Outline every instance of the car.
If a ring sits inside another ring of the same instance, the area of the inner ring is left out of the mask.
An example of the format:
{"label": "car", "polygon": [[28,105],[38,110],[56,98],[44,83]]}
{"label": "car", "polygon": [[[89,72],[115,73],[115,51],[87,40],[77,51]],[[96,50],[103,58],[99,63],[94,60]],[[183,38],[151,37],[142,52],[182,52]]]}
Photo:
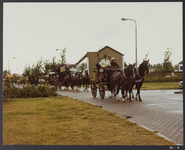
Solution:
{"label": "car", "polygon": [[183,81],[180,81],[179,84],[180,89],[183,89]]}

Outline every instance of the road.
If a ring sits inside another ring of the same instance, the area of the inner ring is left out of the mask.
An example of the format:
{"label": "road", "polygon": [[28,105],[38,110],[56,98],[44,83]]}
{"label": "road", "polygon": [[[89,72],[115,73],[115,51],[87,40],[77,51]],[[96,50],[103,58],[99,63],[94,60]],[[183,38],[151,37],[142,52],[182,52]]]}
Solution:
{"label": "road", "polygon": [[[141,97],[143,101],[140,102],[133,100],[130,102],[126,100],[126,102],[117,101],[115,97],[109,99],[110,92],[106,91],[105,99],[103,101],[100,97],[98,92],[96,98],[92,97],[91,91],[87,92],[82,90],[80,92],[74,91],[69,90],[69,91],[64,90],[56,92],[60,95],[67,96],[86,102],[96,105],[101,106],[101,108],[117,114],[120,116],[127,117],[129,121],[135,122],[139,125],[149,130],[155,131],[158,135],[162,136],[168,140],[172,141],[178,145],[183,145],[183,94],[175,94],[173,93],[180,90],[141,90]],[[136,91],[133,92],[136,93]]]}

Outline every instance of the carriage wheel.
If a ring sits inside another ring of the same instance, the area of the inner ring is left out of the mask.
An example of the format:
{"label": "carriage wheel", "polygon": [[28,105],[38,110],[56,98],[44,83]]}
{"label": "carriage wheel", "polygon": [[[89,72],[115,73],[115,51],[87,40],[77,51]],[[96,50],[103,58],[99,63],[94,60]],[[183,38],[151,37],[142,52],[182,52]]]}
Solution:
{"label": "carriage wheel", "polygon": [[118,85],[114,85],[113,88],[112,93],[115,97],[119,91],[119,86]]}
{"label": "carriage wheel", "polygon": [[101,99],[104,99],[105,95],[105,91],[104,84],[101,82],[99,86],[99,92]]}
{"label": "carriage wheel", "polygon": [[97,88],[96,84],[94,80],[92,80],[91,85],[91,92],[94,98],[96,98],[97,92]]}

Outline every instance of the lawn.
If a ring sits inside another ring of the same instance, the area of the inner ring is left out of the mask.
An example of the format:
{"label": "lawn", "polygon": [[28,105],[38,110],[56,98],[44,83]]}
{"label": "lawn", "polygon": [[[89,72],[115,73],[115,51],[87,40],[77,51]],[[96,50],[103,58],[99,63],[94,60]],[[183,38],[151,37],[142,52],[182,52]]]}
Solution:
{"label": "lawn", "polygon": [[151,131],[146,130],[135,123],[133,123],[124,118],[119,117],[115,113],[111,113],[96,106],[73,99],[66,97],[58,96],[60,97],[36,98],[28,98],[12,99],[6,102],[3,102],[3,145],[176,145],[172,142],[168,141]]}
{"label": "lawn", "polygon": [[179,89],[179,82],[144,82],[141,88],[142,89],[146,89],[150,90],[155,89]]}

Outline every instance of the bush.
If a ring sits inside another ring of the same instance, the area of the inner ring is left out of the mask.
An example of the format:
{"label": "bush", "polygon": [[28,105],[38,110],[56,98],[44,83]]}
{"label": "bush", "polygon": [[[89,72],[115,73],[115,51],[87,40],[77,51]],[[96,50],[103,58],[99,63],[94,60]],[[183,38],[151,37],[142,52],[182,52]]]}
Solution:
{"label": "bush", "polygon": [[12,84],[6,84],[8,85],[4,85],[6,90],[5,91],[6,98],[29,98],[42,97],[57,96],[56,89],[55,87],[51,87],[51,88],[47,86],[31,86],[25,87],[21,89],[22,88],[17,88]]}
{"label": "bush", "polygon": [[154,76],[146,76],[145,78],[145,82],[178,82],[183,80],[183,76],[182,76],[177,75],[177,76],[164,77]]}

